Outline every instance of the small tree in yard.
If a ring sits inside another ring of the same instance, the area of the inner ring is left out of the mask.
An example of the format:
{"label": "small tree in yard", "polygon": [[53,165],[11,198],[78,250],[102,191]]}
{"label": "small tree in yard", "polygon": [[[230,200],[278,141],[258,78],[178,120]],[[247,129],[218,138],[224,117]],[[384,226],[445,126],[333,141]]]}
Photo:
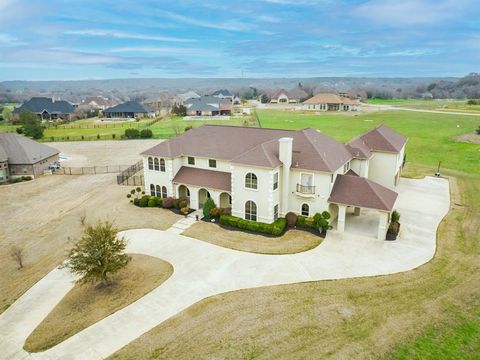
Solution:
{"label": "small tree in yard", "polygon": [[203,206],[203,214],[205,218],[209,219],[211,215],[210,214],[212,209],[216,207],[215,203],[214,202],[211,198],[207,198],[204,205]]}
{"label": "small tree in yard", "polygon": [[43,137],[44,128],[41,123],[41,120],[35,114],[28,111],[23,110],[20,115],[20,121],[22,125],[22,131],[25,135],[33,138],[34,139],[39,139]]}
{"label": "small tree in yard", "polygon": [[79,283],[98,282],[104,286],[111,284],[110,275],[116,273],[127,265],[132,258],[124,253],[127,244],[126,239],[117,237],[118,230],[109,222],[100,222],[95,225],[88,225],[85,230],[82,238],[78,241],[70,252],[67,260],[64,266],[73,273],[80,276]]}
{"label": "small tree in yard", "polygon": [[480,125],[476,130],[476,134],[479,135],[480,135]]}
{"label": "small tree in yard", "polygon": [[18,266],[18,269],[22,269],[23,267],[23,248],[19,246],[15,245],[11,247],[10,251],[10,255],[13,260],[17,262]]}

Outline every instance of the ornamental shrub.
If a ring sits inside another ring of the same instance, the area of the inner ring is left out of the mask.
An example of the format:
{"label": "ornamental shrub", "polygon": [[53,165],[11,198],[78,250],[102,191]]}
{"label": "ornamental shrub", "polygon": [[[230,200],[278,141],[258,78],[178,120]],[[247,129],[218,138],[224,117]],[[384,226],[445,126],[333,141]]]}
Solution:
{"label": "ornamental shrub", "polygon": [[148,201],[148,207],[156,207],[157,205],[156,200],[153,196],[153,198],[150,198]]}
{"label": "ornamental shrub", "polygon": [[324,211],[322,212],[322,216],[325,220],[329,220],[331,216],[329,212],[328,211]]}
{"label": "ornamental shrub", "polygon": [[139,206],[140,199],[136,198],[133,200],[133,204],[137,206]]}
{"label": "ornamental shrub", "polygon": [[398,223],[400,219],[400,213],[395,210],[394,210],[391,215],[391,222],[394,223]]}
{"label": "ornamental shrub", "polygon": [[173,207],[179,210],[181,210],[179,209],[183,206],[180,206],[180,199],[173,198]]}
{"label": "ornamental shrub", "polygon": [[138,206],[139,205],[141,207],[147,207],[149,202],[149,197],[147,196],[142,196],[144,197],[140,198]]}
{"label": "ornamental shrub", "polygon": [[152,131],[149,129],[142,129],[140,132],[140,137],[144,139],[149,138],[151,138],[153,135]]}
{"label": "ornamental shrub", "polygon": [[298,215],[297,217],[296,226],[302,228],[306,227],[306,224],[305,224],[307,217],[302,215]]}
{"label": "ornamental shrub", "polygon": [[171,197],[166,197],[168,198],[163,199],[162,206],[164,208],[172,208],[173,206],[173,200],[175,200]]}
{"label": "ornamental shrub", "polygon": [[220,215],[231,215],[231,208],[220,208]]}
{"label": "ornamental shrub", "polygon": [[180,209],[180,213],[185,215],[188,214],[188,213],[190,209],[187,207],[183,207]]}
{"label": "ornamental shrub", "polygon": [[287,220],[284,218],[279,218],[273,223],[272,230],[272,235],[278,236],[282,234],[285,229],[287,225]]}
{"label": "ornamental shrub", "polygon": [[305,220],[305,226],[309,228],[315,228],[315,222],[313,218],[314,217],[307,217]]}
{"label": "ornamental shrub", "polygon": [[163,198],[159,197],[157,197],[155,198],[156,202],[156,206],[158,207],[162,207],[163,202]]}
{"label": "ornamental shrub", "polygon": [[296,214],[292,212],[288,212],[286,215],[286,219],[289,227],[294,227],[296,223],[297,219],[297,215]]}
{"label": "ornamental shrub", "polygon": [[207,199],[204,205],[203,206],[203,214],[208,220],[210,217],[210,211],[217,206],[215,204],[213,200],[214,199],[208,198]]}
{"label": "ornamental shrub", "polygon": [[210,210],[210,217],[214,218],[218,218],[221,215],[220,210],[219,208],[215,207]]}
{"label": "ornamental shrub", "polygon": [[182,198],[179,202],[178,205],[180,209],[183,208],[188,207],[188,203],[186,199]]}
{"label": "ornamental shrub", "polygon": [[130,128],[126,129],[124,134],[125,138],[130,139],[136,139],[140,137],[140,133],[138,129],[133,128]]}

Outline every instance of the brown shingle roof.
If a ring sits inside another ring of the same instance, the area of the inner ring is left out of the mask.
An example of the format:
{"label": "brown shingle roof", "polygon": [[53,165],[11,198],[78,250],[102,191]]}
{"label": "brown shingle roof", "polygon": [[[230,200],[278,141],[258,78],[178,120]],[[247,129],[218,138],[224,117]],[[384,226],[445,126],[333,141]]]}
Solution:
{"label": "brown shingle roof", "polygon": [[381,151],[399,153],[407,142],[407,138],[384,125],[380,125],[364,134],[357,137],[350,141],[347,146],[354,157],[358,157],[353,153],[359,152],[361,156],[370,156],[369,151]]}
{"label": "brown shingle roof", "polygon": [[[13,165],[18,164],[26,165],[27,164],[33,164],[60,153],[58,150],[44,144],[39,143],[24,136],[12,133],[0,133],[0,146],[8,157],[8,162]],[[6,157],[3,154],[2,157]]]}
{"label": "brown shingle roof", "polygon": [[329,172],[333,172],[350,160],[352,156],[344,145],[325,135],[313,129],[308,128],[299,131],[211,125],[206,125],[190,130],[175,138],[165,141],[142,153],[144,155],[160,156],[164,157],[191,156],[219,159],[241,164],[273,168],[280,165],[278,150],[278,139],[285,137],[293,137],[293,145],[292,168],[296,168]]}
{"label": "brown shingle roof", "polygon": [[393,208],[398,195],[396,192],[363,177],[348,175],[337,175],[333,188],[330,195],[329,202],[334,203],[375,209],[385,211],[392,211]]}
{"label": "brown shingle roof", "polygon": [[231,173],[216,171],[183,166],[182,166],[175,176],[172,182],[179,184],[193,185],[210,189],[222,190],[230,192],[231,190]]}
{"label": "brown shingle roof", "polygon": [[317,94],[311,98],[303,102],[303,104],[339,104],[358,105],[358,101],[357,100],[353,100],[349,98],[337,95],[338,94],[328,93],[321,93]]}

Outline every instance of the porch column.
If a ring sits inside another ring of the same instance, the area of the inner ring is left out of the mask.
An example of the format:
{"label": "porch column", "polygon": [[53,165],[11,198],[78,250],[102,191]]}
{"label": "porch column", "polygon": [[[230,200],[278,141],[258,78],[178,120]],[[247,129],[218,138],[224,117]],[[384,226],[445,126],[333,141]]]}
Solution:
{"label": "porch column", "polygon": [[378,235],[377,236],[378,240],[385,240],[386,238],[387,229],[388,223],[388,217],[389,219],[388,213],[384,212],[380,212],[379,219],[378,231]]}
{"label": "porch column", "polygon": [[361,211],[361,208],[359,207],[354,207],[354,214],[355,216],[359,216]]}
{"label": "porch column", "polygon": [[344,232],[345,228],[346,209],[346,206],[344,205],[338,205],[338,211],[337,230],[339,232]]}

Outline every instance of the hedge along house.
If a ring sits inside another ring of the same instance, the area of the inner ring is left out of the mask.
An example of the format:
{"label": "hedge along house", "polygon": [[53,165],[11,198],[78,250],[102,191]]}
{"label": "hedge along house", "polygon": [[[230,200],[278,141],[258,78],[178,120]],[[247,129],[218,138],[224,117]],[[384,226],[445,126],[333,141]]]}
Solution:
{"label": "hedge along house", "polygon": [[16,118],[20,115],[22,111],[28,111],[33,113],[37,115],[40,119],[45,121],[64,120],[70,120],[70,116],[74,113],[74,106],[68,102],[63,100],[55,100],[51,98],[43,97],[32,97],[31,99],[23,104],[18,108],[14,109],[13,114]]}
{"label": "hedge along house", "polygon": [[103,112],[104,117],[110,119],[131,119],[147,117],[155,117],[155,112],[149,108],[137,102],[133,101],[129,101],[106,109]]}
{"label": "hedge along house", "polygon": [[31,176],[35,177],[41,175],[53,164],[59,162],[59,151],[49,146],[39,143],[21,135],[10,133],[0,133],[0,182],[8,181],[11,178],[22,176]]}
{"label": "hedge along house", "polygon": [[[165,197],[187,197],[191,209],[201,209],[207,198],[212,198],[219,207],[231,207],[232,215],[251,220],[269,223],[291,211],[306,216],[327,210],[332,214],[332,223],[337,226],[337,231],[344,231],[348,209],[353,210],[354,216],[359,216],[361,207],[378,213],[376,236],[385,240],[390,214],[394,207],[397,195],[393,188],[378,184],[369,175],[384,179],[388,179],[388,174],[378,174],[383,165],[376,164],[385,160],[381,157],[357,157],[357,148],[342,144],[316,130],[309,128],[297,131],[209,125],[205,125],[161,143],[143,152],[145,188],[150,195]],[[403,152],[406,138],[382,126],[364,134],[372,141],[381,134],[386,141],[396,142],[399,138],[403,138],[403,146],[399,154],[390,158],[392,168],[397,166],[397,156]],[[395,184],[393,174],[390,183]]]}

